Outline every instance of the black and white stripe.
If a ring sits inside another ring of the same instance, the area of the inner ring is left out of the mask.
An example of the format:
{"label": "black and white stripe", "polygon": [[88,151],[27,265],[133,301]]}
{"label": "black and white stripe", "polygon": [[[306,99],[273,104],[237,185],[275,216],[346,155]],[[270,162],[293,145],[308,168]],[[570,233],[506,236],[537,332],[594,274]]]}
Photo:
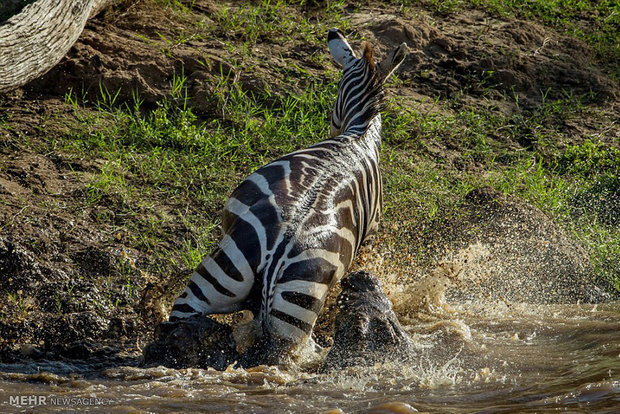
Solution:
{"label": "black and white stripe", "polygon": [[225,235],[215,252],[204,259],[193,274],[187,287],[174,304],[170,320],[184,318],[197,314],[227,313],[242,309],[251,309],[260,322],[264,335],[299,344],[310,334],[330,287],[341,278],[351,263],[361,244],[378,226],[381,212],[382,184],[379,166],[381,119],[378,110],[381,100],[381,87],[386,78],[404,59],[407,47],[403,44],[378,65],[374,63],[370,46],[365,46],[364,55],[358,59],[340,32],[333,28],[328,35],[329,48],[336,61],[344,68],[331,121],[332,137],[313,146],[287,155],[257,170],[238,186],[225,204],[222,220]]}

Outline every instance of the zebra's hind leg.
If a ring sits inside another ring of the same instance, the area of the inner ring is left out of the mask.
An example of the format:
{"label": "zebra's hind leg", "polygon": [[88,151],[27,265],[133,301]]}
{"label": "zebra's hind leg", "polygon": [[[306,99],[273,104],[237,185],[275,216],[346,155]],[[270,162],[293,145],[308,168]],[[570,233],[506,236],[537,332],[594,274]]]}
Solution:
{"label": "zebra's hind leg", "polygon": [[249,294],[254,282],[254,275],[249,265],[239,252],[231,238],[225,237],[216,251],[201,262],[193,273],[184,292],[175,300],[169,319],[171,321],[189,318],[198,314],[203,315],[207,314],[230,313],[241,309],[242,304]]}
{"label": "zebra's hind leg", "polygon": [[311,337],[311,333],[323,304],[327,292],[328,286],[322,283],[303,280],[293,280],[276,285],[272,302],[268,316],[260,315],[263,331],[261,339],[250,348],[241,358],[240,365],[245,367],[263,364],[272,365],[281,363],[295,356],[295,352],[308,345],[314,344],[314,342],[308,343]]}

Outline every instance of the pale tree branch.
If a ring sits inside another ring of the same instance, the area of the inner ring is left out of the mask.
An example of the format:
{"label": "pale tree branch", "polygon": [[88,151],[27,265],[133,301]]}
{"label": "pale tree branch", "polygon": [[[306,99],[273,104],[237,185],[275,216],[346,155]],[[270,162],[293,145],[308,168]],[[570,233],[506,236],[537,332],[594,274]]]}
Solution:
{"label": "pale tree branch", "polygon": [[114,2],[114,0],[39,0],[28,5],[18,14],[13,16],[0,25],[0,93],[14,89],[44,74],[59,62],[79,37],[88,19],[106,7]]}

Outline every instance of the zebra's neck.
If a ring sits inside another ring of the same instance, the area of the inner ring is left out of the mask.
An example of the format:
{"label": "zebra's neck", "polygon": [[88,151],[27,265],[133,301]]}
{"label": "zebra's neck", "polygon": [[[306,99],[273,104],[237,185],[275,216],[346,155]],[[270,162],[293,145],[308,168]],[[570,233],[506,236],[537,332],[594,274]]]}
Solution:
{"label": "zebra's neck", "polygon": [[365,123],[356,125],[349,128],[341,134],[338,138],[344,141],[360,141],[370,147],[375,145],[380,149],[381,141],[382,117],[378,112],[372,119]]}

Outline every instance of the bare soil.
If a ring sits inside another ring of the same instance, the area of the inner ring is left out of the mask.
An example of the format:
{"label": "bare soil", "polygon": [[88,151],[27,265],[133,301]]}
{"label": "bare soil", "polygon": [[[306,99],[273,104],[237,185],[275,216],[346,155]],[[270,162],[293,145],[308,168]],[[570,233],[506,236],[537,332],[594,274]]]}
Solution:
{"label": "bare soil", "polygon": [[[126,2],[93,18],[67,56],[45,76],[18,90],[0,98],[0,113],[7,116],[9,128],[0,128],[0,298],[0,361],[7,362],[20,358],[93,358],[139,347],[151,338],[153,326],[165,316],[161,305],[167,305],[181,286],[171,286],[167,276],[147,273],[148,254],[134,251],[115,229],[114,221],[123,222],[111,203],[85,204],[87,179],[100,170],[103,160],[79,159],[60,152],[37,151],[40,142],[69,129],[73,118],[72,108],[63,101],[68,90],[96,95],[101,83],[111,91],[122,90],[119,100],[131,102],[133,90],[145,100],[145,108],[154,108],[170,91],[173,75],[183,72],[188,78],[190,103],[204,120],[216,116],[209,102],[217,79],[222,72],[229,73],[247,90],[270,90],[280,94],[305,85],[288,83],[276,68],[284,66],[279,56],[321,78],[322,69],[311,56],[315,51],[303,43],[277,44],[265,39],[254,46],[266,58],[247,62],[252,71],[240,71],[231,65],[231,56],[218,39],[198,39],[180,43],[168,41],[194,21],[215,19],[216,6],[212,2],[198,0],[190,15],[175,15],[147,1]],[[617,114],[620,88],[595,61],[587,45],[571,37],[562,36],[532,22],[495,19],[475,10],[437,19],[425,14],[408,18],[393,10],[367,8],[352,15],[353,26],[382,52],[406,41],[412,50],[399,76],[404,82],[391,92],[419,101],[452,96],[466,92],[465,98],[486,107],[493,104],[508,115],[518,109],[501,97],[502,93],[519,95],[520,106],[533,106],[540,102],[541,91],[549,89],[551,95],[570,89],[574,94],[592,93],[593,105],[609,105]],[[597,118],[584,118],[563,126],[574,144],[601,130]],[[582,248],[564,235],[559,245],[574,262],[572,273],[579,273],[587,261]],[[540,223],[542,213],[520,201],[509,203],[511,217],[532,217],[520,223]],[[475,208],[495,204],[495,195],[483,203],[472,195],[473,211],[466,216],[473,227],[479,225]],[[170,249],[175,248],[188,230],[182,224],[170,229]],[[431,149],[449,160],[459,147],[446,141]],[[544,220],[542,232],[561,233],[550,220]],[[97,217],[105,213],[114,220],[102,223]],[[119,263],[129,267],[121,277]],[[515,150],[528,144],[513,142]],[[515,225],[513,231],[518,233],[524,226]],[[494,231],[496,224],[482,223]],[[464,236],[453,243],[466,243]],[[490,83],[501,87],[487,90]],[[497,221],[506,219],[498,212]],[[136,262],[127,257],[142,257]]]}

